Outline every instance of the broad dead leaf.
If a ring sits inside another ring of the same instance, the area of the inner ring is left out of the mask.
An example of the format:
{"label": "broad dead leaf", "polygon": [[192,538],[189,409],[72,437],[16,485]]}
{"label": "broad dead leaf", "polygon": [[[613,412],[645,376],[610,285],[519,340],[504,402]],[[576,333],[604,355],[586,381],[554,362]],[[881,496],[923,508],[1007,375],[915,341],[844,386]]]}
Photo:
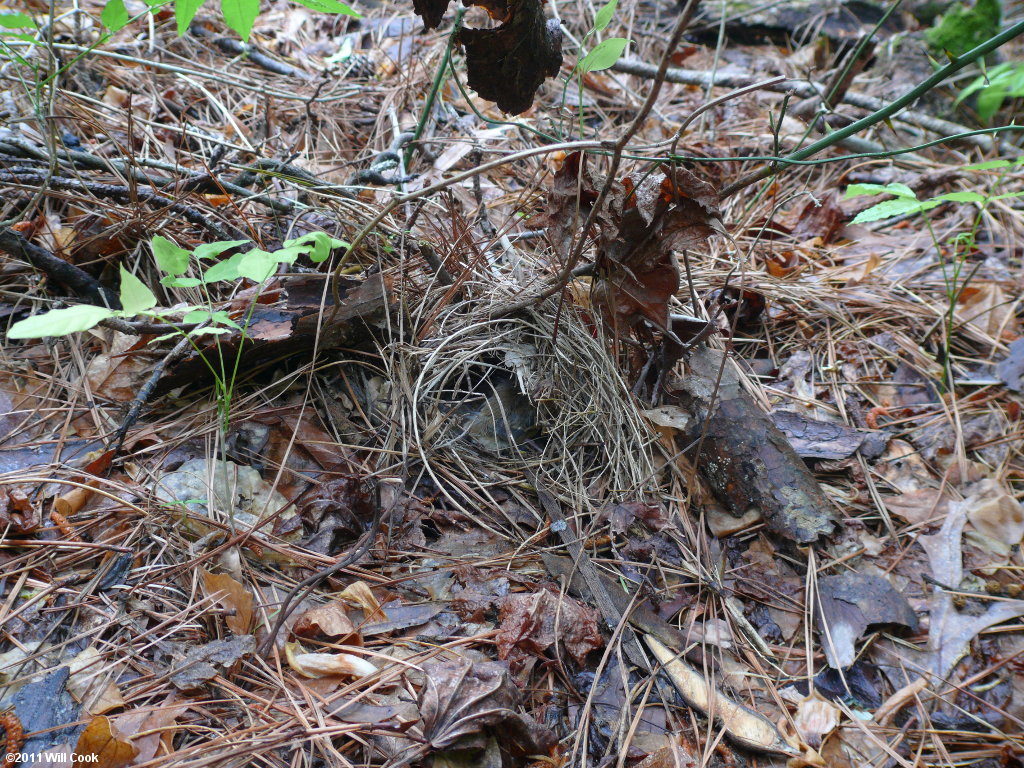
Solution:
{"label": "broad dead leaf", "polygon": [[517,755],[544,754],[555,744],[555,738],[551,732],[528,717],[518,713],[518,691],[504,665],[493,662],[473,663],[467,660],[425,664],[426,684],[420,695],[420,707],[424,736],[433,749],[443,749],[451,746],[464,737],[479,733],[484,729],[501,728],[502,747]]}
{"label": "broad dead leaf", "polygon": [[601,306],[609,323],[621,330],[633,328],[646,318],[656,329],[669,329],[668,302],[679,289],[679,269],[672,251],[676,249],[693,248],[703,245],[719,225],[718,194],[712,186],[685,169],[677,168],[667,170],[662,174],[627,176],[615,184],[609,196],[609,217],[614,226],[603,225],[598,236],[597,278],[592,287],[592,300],[595,306]]}
{"label": "broad dead leaf", "polygon": [[202,569],[202,577],[205,590],[210,595],[219,594],[217,600],[228,612],[225,620],[229,629],[237,635],[244,635],[248,633],[252,625],[253,609],[253,595],[249,590],[229,575],[225,574],[214,574]]}
{"label": "broad dead leaf", "polygon": [[187,691],[196,689],[207,683],[214,677],[229,670],[245,656],[251,654],[255,648],[255,639],[249,635],[241,635],[225,640],[216,640],[201,646],[191,647],[185,658],[172,672],[170,678],[173,685],[180,690]]}
{"label": "broad dead leaf", "polygon": [[101,768],[122,768],[131,764],[139,751],[119,733],[115,732],[109,719],[103,715],[93,719],[79,737],[75,750],[75,761]]}
{"label": "broad dead leaf", "polygon": [[605,645],[598,626],[599,616],[595,610],[566,595],[557,595],[545,590],[529,594],[512,594],[504,600],[500,612],[500,626],[497,642],[499,658],[505,659],[521,657],[526,654],[540,655],[558,641],[579,664],[583,665],[588,653]]}
{"label": "broad dead leaf", "polygon": [[821,643],[829,664],[835,668],[846,668],[853,664],[856,656],[855,642],[869,626],[896,626],[917,629],[917,616],[907,601],[886,579],[876,575],[847,572],[838,575],[822,577],[818,580],[819,609],[815,614],[821,637]]}
{"label": "broad dead leaf", "polygon": [[483,98],[495,102],[503,112],[520,115],[532,106],[534,95],[546,78],[555,77],[560,71],[562,60],[561,48],[562,34],[557,20],[548,20],[544,13],[541,0],[507,0],[508,7],[507,20],[495,29],[474,29],[464,28],[459,32],[458,39],[465,49],[468,85]]}

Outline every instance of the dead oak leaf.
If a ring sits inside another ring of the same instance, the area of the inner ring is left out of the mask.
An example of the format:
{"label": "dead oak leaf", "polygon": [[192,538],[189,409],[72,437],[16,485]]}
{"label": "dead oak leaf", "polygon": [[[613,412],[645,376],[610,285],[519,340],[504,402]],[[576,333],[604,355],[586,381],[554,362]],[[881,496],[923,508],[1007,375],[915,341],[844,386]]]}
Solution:
{"label": "dead oak leaf", "polygon": [[496,102],[499,109],[510,114],[520,114],[531,107],[535,93],[546,78],[556,76],[561,68],[561,31],[557,20],[546,20],[540,0],[508,0],[507,20],[495,29],[461,29],[457,40],[465,49],[468,85],[482,98]]}
{"label": "dead oak leaf", "polygon": [[540,655],[558,640],[581,666],[589,652],[603,646],[604,640],[599,629],[597,611],[568,596],[560,596],[544,590],[529,594],[513,594],[507,597],[501,607],[499,616],[501,623],[496,641],[500,659],[522,658],[526,654]]}
{"label": "dead oak leaf", "polygon": [[486,729],[501,728],[502,747],[515,755],[543,754],[553,747],[556,740],[553,733],[518,711],[519,693],[505,666],[495,662],[473,663],[467,660],[423,664],[423,670],[426,674],[426,684],[421,692],[419,703],[424,737],[433,749],[446,749],[467,736],[472,736]]}
{"label": "dead oak leaf", "polygon": [[664,175],[626,176],[613,187],[610,203],[610,216],[617,226],[602,228],[598,243],[597,271],[598,277],[593,286],[593,303],[604,308],[606,315],[616,328],[632,328],[645,319],[659,329],[667,330],[669,317],[668,303],[678,290],[680,275],[672,250],[700,247],[719,227],[718,195],[713,186],[686,169],[664,169]]}

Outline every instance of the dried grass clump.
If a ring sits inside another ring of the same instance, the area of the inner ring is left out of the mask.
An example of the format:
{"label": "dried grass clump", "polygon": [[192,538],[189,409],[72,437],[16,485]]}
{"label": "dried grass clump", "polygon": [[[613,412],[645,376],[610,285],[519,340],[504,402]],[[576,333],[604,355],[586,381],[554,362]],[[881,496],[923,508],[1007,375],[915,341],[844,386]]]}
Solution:
{"label": "dried grass clump", "polygon": [[[437,317],[430,333],[414,343],[393,344],[385,354],[392,381],[397,381],[394,424],[405,424],[409,452],[419,456],[426,471],[451,501],[461,506],[468,498],[487,498],[487,487],[521,479],[536,479],[552,493],[581,510],[589,509],[591,501],[635,498],[652,489],[651,432],[642,420],[603,339],[576,309],[553,300],[513,318],[492,319],[488,302],[466,300],[453,304]],[[504,440],[507,425],[532,427],[527,438]]]}

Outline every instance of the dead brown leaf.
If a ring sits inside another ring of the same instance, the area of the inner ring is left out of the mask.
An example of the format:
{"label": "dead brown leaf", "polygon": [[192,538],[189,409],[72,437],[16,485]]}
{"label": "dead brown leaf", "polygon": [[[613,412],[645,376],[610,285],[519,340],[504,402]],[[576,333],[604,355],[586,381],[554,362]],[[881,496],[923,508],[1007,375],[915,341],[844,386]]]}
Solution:
{"label": "dead brown leaf", "polygon": [[558,640],[579,664],[583,665],[588,652],[604,646],[604,640],[598,627],[599,616],[595,610],[566,595],[557,595],[545,590],[529,594],[512,594],[501,605],[500,616],[501,623],[497,640],[499,658],[507,659],[528,654],[541,655]]}
{"label": "dead brown leaf", "polygon": [[139,751],[119,733],[114,730],[109,719],[103,715],[93,719],[79,737],[75,750],[74,761],[102,768],[122,768],[131,764]]}
{"label": "dead brown leaf", "polygon": [[546,19],[540,0],[508,0],[507,21],[495,29],[462,29],[457,36],[465,51],[468,85],[483,98],[497,103],[498,108],[509,114],[521,114],[532,106],[534,94],[547,77],[555,77],[561,69],[561,31],[558,21]]}
{"label": "dead brown leaf", "polygon": [[246,587],[227,574],[214,574],[202,569],[201,574],[206,592],[211,595],[220,593],[217,600],[228,612],[226,620],[229,629],[237,635],[244,635],[248,633],[252,625],[253,611],[253,595]]}

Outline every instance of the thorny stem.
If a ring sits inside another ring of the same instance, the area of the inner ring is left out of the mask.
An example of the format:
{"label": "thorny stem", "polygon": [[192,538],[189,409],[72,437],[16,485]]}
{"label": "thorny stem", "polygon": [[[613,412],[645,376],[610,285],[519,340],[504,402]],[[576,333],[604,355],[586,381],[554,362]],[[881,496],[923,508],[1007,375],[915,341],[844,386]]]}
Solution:
{"label": "thorny stem", "polygon": [[[1021,21],[953,60],[901,97],[873,113],[823,138],[807,147],[780,159],[783,164],[789,160],[803,160],[890,117],[978,58],[982,57],[1016,37],[1024,33],[1024,21]],[[780,173],[784,168],[777,163],[772,163],[737,180],[723,189],[721,195],[723,199],[758,181]]]}

